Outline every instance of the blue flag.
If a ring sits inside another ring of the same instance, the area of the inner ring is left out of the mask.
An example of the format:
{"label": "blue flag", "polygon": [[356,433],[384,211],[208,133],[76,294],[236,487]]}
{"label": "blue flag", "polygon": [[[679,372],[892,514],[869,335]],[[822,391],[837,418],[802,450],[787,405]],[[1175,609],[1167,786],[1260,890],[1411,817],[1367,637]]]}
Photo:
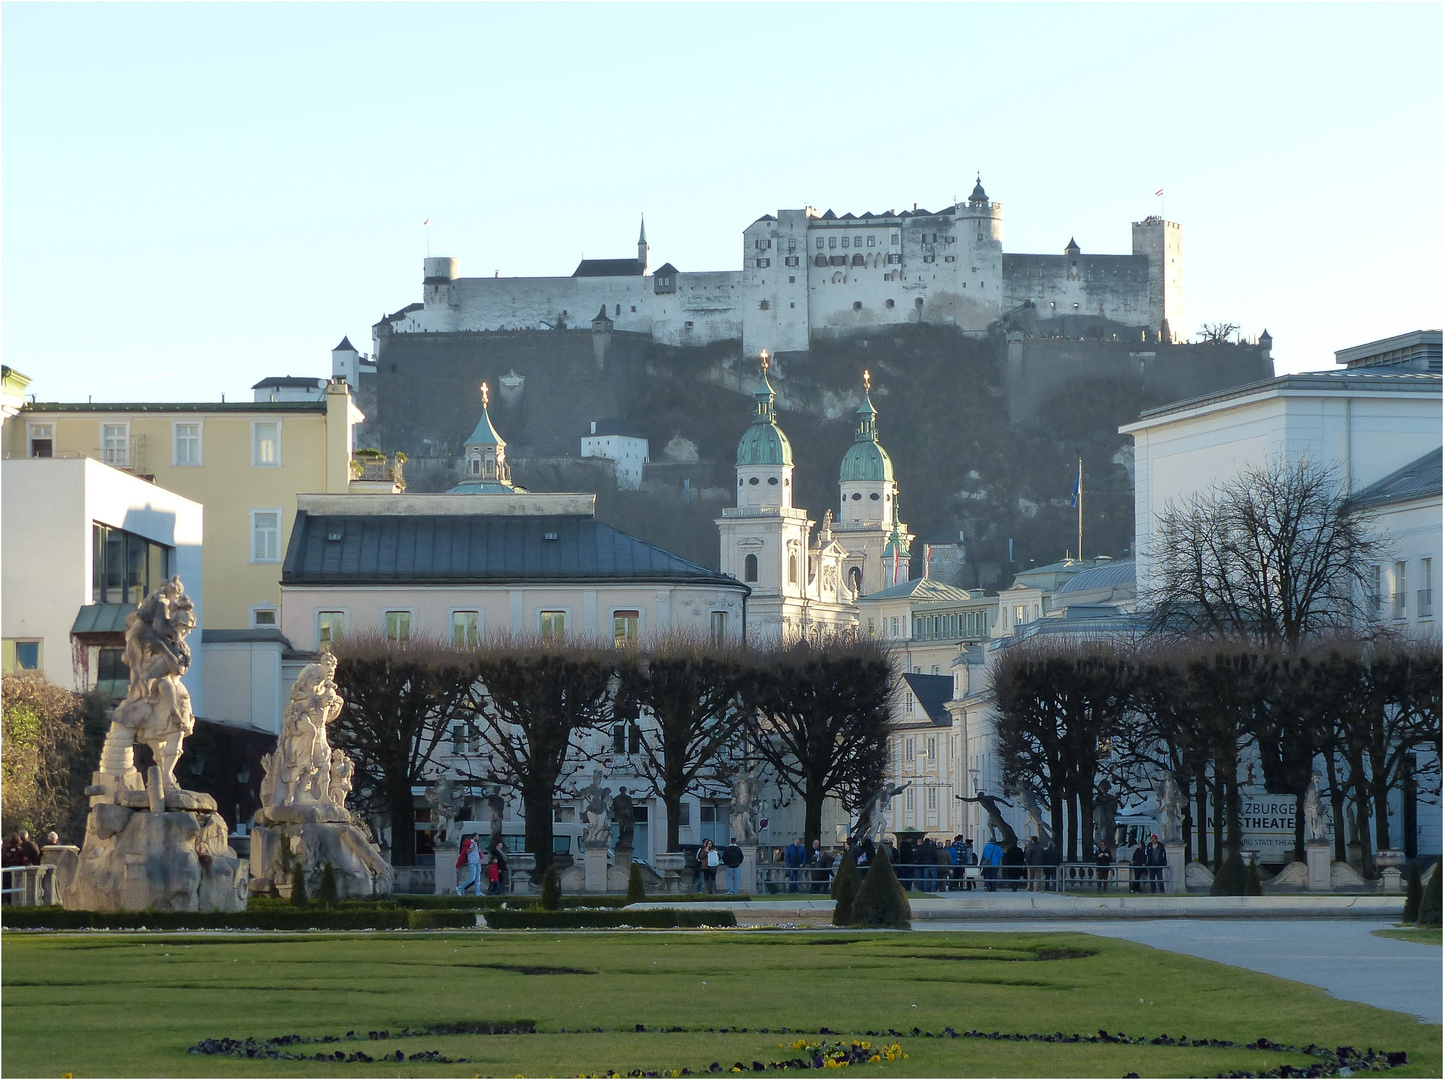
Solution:
{"label": "blue flag", "polygon": [[1082,466],[1080,462],[1069,506],[1075,508],[1078,506],[1081,495]]}

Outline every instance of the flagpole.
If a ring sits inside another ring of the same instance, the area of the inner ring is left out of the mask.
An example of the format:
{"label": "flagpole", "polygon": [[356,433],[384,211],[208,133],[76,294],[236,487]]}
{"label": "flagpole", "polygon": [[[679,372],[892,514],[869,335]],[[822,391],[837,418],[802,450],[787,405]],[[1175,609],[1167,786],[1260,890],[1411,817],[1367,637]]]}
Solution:
{"label": "flagpole", "polygon": [[1083,471],[1083,462],[1080,456],[1078,464],[1078,540],[1077,557],[1082,563],[1083,509],[1083,489],[1082,485]]}

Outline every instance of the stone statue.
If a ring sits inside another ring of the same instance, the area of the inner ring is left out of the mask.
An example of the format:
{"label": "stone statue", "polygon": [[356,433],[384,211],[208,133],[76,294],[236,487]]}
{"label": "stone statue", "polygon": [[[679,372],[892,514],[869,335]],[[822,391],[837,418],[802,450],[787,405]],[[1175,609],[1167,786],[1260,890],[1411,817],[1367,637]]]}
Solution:
{"label": "stone statue", "polygon": [[756,778],[752,769],[739,769],[732,777],[729,816],[731,835],[741,845],[755,845],[757,841],[756,820]]}
{"label": "stone statue", "polygon": [[1162,769],[1161,776],[1153,783],[1155,815],[1158,821],[1161,840],[1167,847],[1183,843],[1183,829],[1184,801],[1181,789],[1172,771]]}
{"label": "stone statue", "polygon": [[438,838],[450,839],[454,830],[456,814],[460,807],[460,803],[455,791],[455,786],[452,778],[443,774],[427,791],[427,800],[433,808],[434,821]]}
{"label": "stone statue", "polygon": [[1036,793],[1030,785],[1023,783],[1014,784],[1010,793],[1019,799],[1027,818],[1027,831],[1045,844],[1052,840],[1051,829],[1044,819],[1044,815],[1037,799]]}
{"label": "stone statue", "polygon": [[1006,848],[1016,846],[1017,837],[1015,832],[1002,816],[999,805],[1013,808],[1011,804],[997,797],[990,796],[980,790],[975,797],[955,796],[961,801],[978,803],[987,813],[987,825],[990,831],[990,837],[999,842]]}
{"label": "stone statue", "polygon": [[616,847],[630,849],[633,845],[635,818],[633,801],[626,787],[622,786],[611,804],[611,814],[618,826],[619,834]]}
{"label": "stone statue", "polygon": [[318,888],[325,865],[331,865],[340,897],[369,897],[389,893],[393,873],[368,833],[356,825],[345,805],[354,785],[355,764],[343,750],[331,746],[327,729],[343,712],[344,702],[336,683],[337,658],[327,651],[301,670],[290,692],[275,750],[262,758],[264,773],[260,787],[261,808],[257,811],[252,835],[250,888],[252,892],[288,891],[291,883],[285,852],[293,852],[305,875],[308,892]]}
{"label": "stone statue", "polygon": [[488,850],[493,849],[502,843],[502,832],[505,803],[499,794],[494,793],[487,796],[485,800],[490,828],[490,841]]}
{"label": "stone statue", "polygon": [[859,841],[871,840],[875,843],[882,840],[887,824],[886,815],[892,800],[910,786],[910,782],[896,785],[886,783],[866,800],[859,812],[855,835]]}
{"label": "stone statue", "polygon": [[195,728],[189,695],[181,680],[190,666],[191,652],[185,638],[196,626],[194,606],[178,577],[172,577],[127,616],[124,658],[130,669],[130,682],[125,700],[115,708],[102,755],[100,772],[117,778],[115,788],[136,791],[146,786],[133,764],[133,747],[138,741],[151,748],[159,771],[160,795],[180,789],[173,771],[181,755],[183,739]]}
{"label": "stone statue", "polygon": [[590,846],[600,845],[605,846],[610,844],[610,817],[607,797],[611,794],[611,788],[602,786],[603,772],[598,768],[593,774],[591,783],[577,792],[584,800],[583,815],[585,830],[584,836],[586,843]]}
{"label": "stone statue", "polygon": [[[229,830],[210,795],[181,789],[174,775],[184,739],[195,727],[189,695],[181,680],[192,662],[186,635],[196,628],[195,608],[178,577],[170,578],[126,617],[124,657],[131,670],[125,699],[113,709],[98,768],[85,792],[91,799],[84,844],[77,858],[73,850],[56,868],[59,899],[66,908],[86,910],[232,911],[245,909],[246,879],[243,864],[228,842]],[[149,746],[156,760],[145,779],[134,766],[134,746],[139,742]]]}
{"label": "stone statue", "polygon": [[1327,821],[1320,797],[1320,774],[1316,770],[1312,776],[1304,797],[1305,837],[1306,843],[1322,843],[1327,841]]}
{"label": "stone statue", "polygon": [[1111,782],[1105,777],[1100,783],[1094,798],[1093,817],[1093,843],[1104,845],[1111,851],[1115,845],[1115,834],[1119,800],[1113,793]]}

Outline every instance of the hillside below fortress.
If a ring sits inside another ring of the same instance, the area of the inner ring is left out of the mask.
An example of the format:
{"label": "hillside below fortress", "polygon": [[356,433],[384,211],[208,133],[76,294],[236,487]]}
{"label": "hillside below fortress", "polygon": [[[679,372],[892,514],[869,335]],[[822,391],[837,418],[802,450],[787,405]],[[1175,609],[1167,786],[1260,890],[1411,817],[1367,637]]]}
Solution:
{"label": "hillside below fortress", "polygon": [[742,231],[742,269],[696,272],[665,264],[650,272],[650,249],[643,224],[635,258],[583,260],[568,277],[460,277],[457,258],[426,258],[421,299],[386,317],[374,329],[378,339],[411,334],[569,329],[605,317],[617,332],[645,334],[660,346],[701,347],[740,339],[743,354],[803,352],[819,341],[874,333],[898,326],[926,324],[954,327],[964,334],[983,335],[998,321],[1026,312],[1044,334],[1111,336],[1133,343],[1175,343],[1185,331],[1181,226],[1152,215],[1132,224],[1132,251],[1127,254],[1083,253],[1071,238],[1057,255],[1004,253],[1001,203],[990,200],[979,181],[968,199],[942,209],[834,214],[807,207],[763,215]]}

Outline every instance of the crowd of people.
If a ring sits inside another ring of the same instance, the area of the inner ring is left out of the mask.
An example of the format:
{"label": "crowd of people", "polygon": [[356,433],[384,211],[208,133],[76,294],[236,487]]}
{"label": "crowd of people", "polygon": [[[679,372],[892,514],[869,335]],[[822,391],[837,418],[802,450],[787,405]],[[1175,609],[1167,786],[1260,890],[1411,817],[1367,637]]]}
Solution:
{"label": "crowd of people", "polygon": [[[458,895],[465,895],[467,888],[472,888],[475,895],[482,895],[482,880],[486,881],[486,892],[491,895],[500,895],[506,891],[507,864],[503,844],[495,842],[484,857],[480,846],[473,836],[464,836],[460,845],[456,866],[459,883],[455,890]],[[462,872],[468,876],[461,881]]]}

